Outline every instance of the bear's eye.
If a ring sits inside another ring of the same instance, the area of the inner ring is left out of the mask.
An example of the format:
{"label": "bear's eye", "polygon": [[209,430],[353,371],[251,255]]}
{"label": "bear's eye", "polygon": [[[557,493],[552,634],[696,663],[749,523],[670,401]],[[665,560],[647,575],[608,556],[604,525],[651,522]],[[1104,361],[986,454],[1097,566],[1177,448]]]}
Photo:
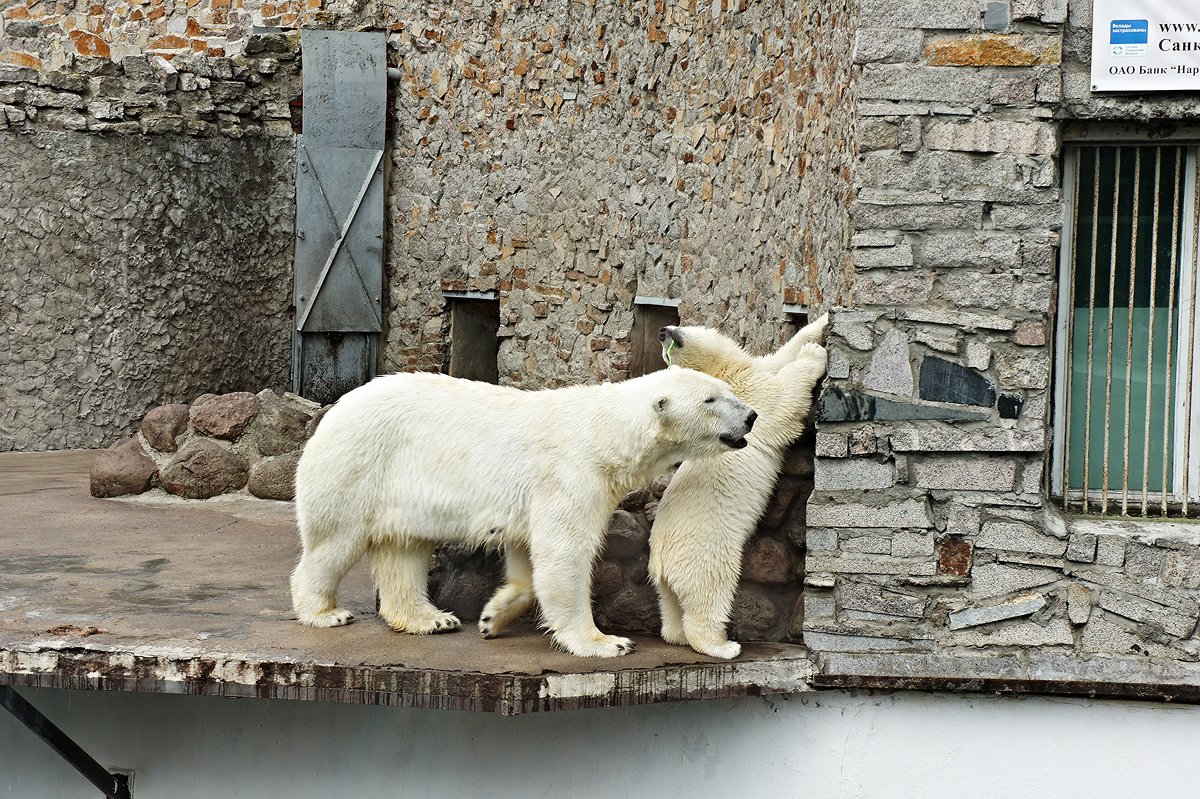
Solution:
{"label": "bear's eye", "polygon": [[704,401],[706,405],[707,404],[710,404],[715,402],[716,401],[716,397],[710,397]]}

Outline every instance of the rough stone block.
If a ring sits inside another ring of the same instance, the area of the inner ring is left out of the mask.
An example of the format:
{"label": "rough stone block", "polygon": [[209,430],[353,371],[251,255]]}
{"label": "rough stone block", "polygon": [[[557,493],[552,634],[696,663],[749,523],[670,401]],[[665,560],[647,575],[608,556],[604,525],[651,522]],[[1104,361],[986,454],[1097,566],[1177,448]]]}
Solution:
{"label": "rough stone block", "polygon": [[775,539],[764,536],[755,536],[747,542],[743,557],[742,573],[745,578],[764,585],[781,585],[793,579],[791,556],[787,546]]}
{"label": "rough stone block", "polygon": [[910,498],[889,503],[878,507],[856,502],[836,502],[809,504],[808,523],[813,526],[843,528],[854,527],[877,528],[913,528],[928,529],[933,526],[927,499]]}
{"label": "rough stone block", "polygon": [[1048,536],[1031,526],[1016,522],[997,522],[985,522],[976,543],[980,548],[1010,550],[1058,557],[1063,556],[1067,546],[1067,542]]}
{"label": "rough stone block", "polygon": [[873,455],[878,452],[878,439],[871,427],[860,427],[848,434],[848,450],[851,457]]}
{"label": "rough stone block", "polygon": [[920,367],[920,399],[929,401],[969,405],[991,408],[995,404],[996,392],[994,383],[984,375],[968,369],[957,363],[934,356],[925,356]]}
{"label": "rough stone block", "polygon": [[870,366],[864,380],[864,387],[870,390],[909,397],[913,395],[914,381],[910,356],[908,336],[900,330],[893,328],[885,336],[873,354]]}
{"label": "rough stone block", "polygon": [[1005,646],[1037,647],[1058,646],[1070,646],[1074,644],[1074,637],[1070,626],[1066,619],[1054,619],[1044,626],[1032,621],[1021,622],[1002,626],[991,632],[974,630],[954,633],[947,642],[957,646],[976,647]]}
{"label": "rough stone block", "polygon": [[143,493],[151,488],[153,479],[158,471],[155,462],[145,454],[137,436],[131,436],[116,443],[98,454],[90,469],[90,494],[95,497],[115,497]]}
{"label": "rough stone block", "polygon": [[974,67],[1030,67],[1059,64],[1062,57],[1060,37],[1052,35],[1022,34],[1002,35],[980,34],[964,36],[938,37],[925,46],[925,57],[928,64]]}
{"label": "rough stone block", "polygon": [[871,350],[874,346],[874,329],[866,324],[852,323],[838,324],[832,334],[841,338],[852,348],[861,351]]}
{"label": "rough stone block", "polygon": [[1018,596],[995,605],[969,608],[949,614],[948,626],[952,630],[958,630],[1009,619],[1031,615],[1044,607],[1046,603],[1045,598],[1039,594]]}
{"label": "rough stone block", "polygon": [[896,483],[896,471],[894,463],[888,462],[882,463],[857,457],[856,459],[833,460],[825,459],[818,461],[814,479],[816,489],[827,490],[874,490],[888,488]]}
{"label": "rough stone block", "polygon": [[914,265],[913,247],[907,243],[902,243],[892,247],[883,247],[861,248],[852,250],[851,254],[853,266],[858,269],[893,268],[906,268]]}
{"label": "rough stone block", "polygon": [[1007,492],[1013,490],[1016,477],[1016,461],[1010,458],[984,457],[917,457],[910,461],[910,472],[914,484],[919,487],[940,490]]}
{"label": "rough stone block", "polygon": [[1167,554],[1163,565],[1162,576],[1163,585],[1167,587],[1180,587],[1193,590],[1200,589],[1200,558],[1180,552],[1172,552]]}
{"label": "rough stone block", "polygon": [[982,329],[987,330],[1010,331],[1015,327],[1015,322],[1007,317],[949,310],[944,308],[910,308],[900,310],[898,314],[900,318],[919,322],[930,322],[954,326],[964,330]]}
{"label": "rough stone block", "polygon": [[617,510],[613,514],[605,541],[603,552],[606,558],[622,560],[636,557],[648,548],[649,531],[638,516],[627,511]]}
{"label": "rough stone block", "polygon": [[985,344],[979,341],[971,341],[967,343],[966,352],[966,365],[971,369],[980,371],[984,371],[989,367],[992,355],[991,349]]}
{"label": "rough stone block", "polygon": [[993,309],[1005,308],[1011,304],[1015,281],[1013,275],[1002,273],[998,274],[958,271],[953,271],[938,276],[936,284],[942,297],[957,307]]}
{"label": "rough stone block", "polygon": [[1197,616],[1198,610],[1197,602],[1190,597],[1178,591],[1167,591],[1140,581],[1130,579],[1122,574],[1091,569],[1072,569],[1073,576],[1077,579],[1133,597],[1144,599],[1191,617]]}
{"label": "rough stone block", "polygon": [[980,421],[990,417],[990,412],[922,404],[915,402],[900,402],[857,392],[844,392],[835,386],[828,386],[823,392],[817,404],[817,418],[823,422],[884,421],[918,420],[967,421]]}
{"label": "rough stone block", "polygon": [[1008,0],[1000,0],[984,4],[983,26],[986,31],[1007,31],[1011,23],[1011,13]]}
{"label": "rough stone block", "polygon": [[945,532],[954,535],[976,536],[981,528],[982,511],[980,507],[956,503],[952,503],[945,507]]}
{"label": "rough stone block", "polygon": [[169,493],[191,499],[205,499],[244,488],[248,482],[249,465],[245,458],[208,439],[193,439],[181,449],[161,473],[161,486]]}
{"label": "rough stone block", "polygon": [[891,546],[890,554],[894,557],[904,558],[923,557],[930,557],[934,555],[935,544],[933,534],[928,532],[923,534],[903,532],[897,532],[892,537],[890,542]]}
{"label": "rough stone block", "polygon": [[203,395],[195,400],[191,406],[190,415],[193,428],[199,433],[213,437],[230,440],[235,439],[246,429],[256,416],[260,408],[260,399],[250,392],[235,392],[218,396],[212,395]]}
{"label": "rough stone block", "polygon": [[997,408],[1001,419],[1018,419],[1024,404],[1024,400],[1021,394],[1010,392],[1006,392],[999,395],[997,403]]}
{"label": "rough stone block", "polygon": [[817,458],[844,458],[848,456],[848,439],[846,434],[822,431],[816,433],[815,454]]}
{"label": "rough stone block", "polygon": [[884,555],[889,555],[891,550],[890,538],[880,535],[867,534],[869,535],[855,535],[847,537],[841,542],[841,551],[845,553]]}
{"label": "rough stone block", "polygon": [[1098,536],[1095,561],[1097,565],[1116,567],[1124,565],[1126,547],[1128,542],[1123,536],[1107,535]]}
{"label": "rough stone block", "polygon": [[971,542],[959,536],[949,536],[938,541],[937,548],[937,574],[964,577],[971,573],[973,562],[973,546]]}
{"label": "rough stone block", "polygon": [[885,28],[860,28],[857,33],[854,51],[854,61],[859,64],[878,62],[915,62],[920,58],[924,32],[914,29],[900,30],[890,27]]}
{"label": "rough stone block", "polygon": [[848,379],[850,372],[850,366],[843,352],[836,348],[832,348],[829,352],[829,358],[827,368],[827,376],[832,379]]}
{"label": "rough stone block", "polygon": [[934,350],[950,354],[956,354],[960,348],[962,333],[958,330],[936,326],[914,328],[911,332],[912,339],[916,342],[921,343]]}
{"label": "rough stone block", "polygon": [[1025,350],[1015,350],[1007,352],[997,351],[996,356],[996,367],[1001,383],[1016,388],[1043,389],[1048,386],[1050,369],[1049,354],[1043,350],[1032,352]]}
{"label": "rough stone block", "polygon": [[917,231],[945,230],[959,228],[976,229],[982,222],[983,205],[974,203],[934,204],[929,203],[913,204],[899,204],[888,206],[860,203],[855,203],[851,209],[852,220],[856,230],[871,230],[875,229]]}
{"label": "rough stone block", "polygon": [[890,306],[928,303],[932,289],[932,276],[925,274],[900,274],[886,271],[862,273],[856,275],[850,292],[855,303],[861,305],[879,305]]}
{"label": "rough stone block", "polygon": [[838,534],[836,530],[826,529],[818,529],[810,528],[807,531],[806,542],[808,552],[823,551],[830,552],[838,550]]}
{"label": "rough stone block", "polygon": [[924,28],[944,30],[978,30],[981,25],[981,5],[975,0],[864,0],[861,4],[861,19],[866,20],[880,20],[895,28]]}
{"label": "rough stone block", "polygon": [[1075,625],[1086,624],[1090,619],[1093,603],[1091,592],[1084,586],[1073,582],[1068,588],[1067,596],[1068,618],[1071,623]]}
{"label": "rough stone block", "polygon": [[269,390],[265,390],[256,395],[260,402],[260,409],[255,418],[253,428],[256,445],[262,454],[268,456],[280,454],[301,448],[306,440],[307,425],[318,406],[296,397],[296,402]]}
{"label": "rough stone block", "polygon": [[1096,557],[1097,541],[1095,534],[1077,533],[1070,536],[1066,554],[1067,561],[1093,563]]}
{"label": "rough stone block", "polygon": [[1197,612],[1184,613],[1154,606],[1145,602],[1139,602],[1109,591],[1101,590],[1097,604],[1105,610],[1133,621],[1154,625],[1176,638],[1188,637],[1196,627],[1197,619]]}
{"label": "rough stone block", "polygon": [[926,130],[924,138],[925,146],[932,150],[943,150],[1034,155],[1053,155],[1059,147],[1058,127],[1052,123],[1003,121],[980,119],[966,122],[936,121]]}
{"label": "rough stone block", "polygon": [[1044,449],[1044,431],[1033,432],[1002,429],[964,430],[947,426],[943,427],[912,427],[895,430],[890,437],[891,447],[897,452],[1040,452]]}
{"label": "rough stone block", "polygon": [[147,412],[140,425],[140,431],[149,446],[158,451],[170,453],[177,451],[177,439],[186,431],[189,415],[189,410],[187,404],[171,404],[156,407]]}
{"label": "rough stone block", "polygon": [[873,584],[850,581],[846,581],[837,589],[841,607],[846,610],[853,610],[886,615],[911,618],[922,618],[928,597],[889,590]]}
{"label": "rough stone block", "polygon": [[250,493],[261,498],[290,501],[294,499],[295,474],[300,454],[299,452],[290,452],[274,457],[268,457],[255,463],[250,469],[247,486]]}
{"label": "rough stone block", "polygon": [[1063,579],[1062,572],[1054,569],[1034,567],[1011,566],[994,563],[977,565],[973,570],[971,589],[972,595],[982,598],[1005,595],[1016,591],[1034,588],[1050,584]]}

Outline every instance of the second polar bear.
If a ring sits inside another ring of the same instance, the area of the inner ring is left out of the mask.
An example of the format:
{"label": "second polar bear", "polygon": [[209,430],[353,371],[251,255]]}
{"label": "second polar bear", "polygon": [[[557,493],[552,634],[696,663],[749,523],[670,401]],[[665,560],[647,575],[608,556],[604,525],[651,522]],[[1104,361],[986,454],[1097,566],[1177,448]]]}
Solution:
{"label": "second polar bear", "polygon": [[728,382],[736,395],[760,413],[748,446],[717,461],[686,460],[673,477],[659,505],[650,538],[650,573],[659,590],[663,641],[689,646],[703,654],[726,659],[740,655],[740,645],[727,639],[726,630],[740,573],[743,546],[753,532],[774,488],[786,448],[803,432],[812,403],[813,388],[826,372],[827,353],[819,343],[828,320],[824,316],[804,328],[775,353],[755,358],[719,331],[702,327],[664,327],[660,334],[668,362],[702,371]]}
{"label": "second polar bear", "polygon": [[479,629],[488,638],[531,608],[535,597],[556,644],[575,655],[612,657],[632,651],[631,640],[601,633],[593,624],[589,578],[609,520],[621,497],[679,460],[721,455],[745,446],[756,415],[718,379],[692,370],[673,368],[621,383],[526,391],[432,374],[399,374],[379,378],[346,394],[326,415],[301,455],[296,476],[296,510],[303,551],[291,581],[294,608],[301,623],[321,628],[348,624],[352,615],[336,605],[336,590],[345,573],[365,554],[369,554],[383,620],[399,632],[428,633],[457,629],[460,620],[432,605],[427,596],[427,574],[436,542],[450,540],[504,547],[507,580],[483,609]]}

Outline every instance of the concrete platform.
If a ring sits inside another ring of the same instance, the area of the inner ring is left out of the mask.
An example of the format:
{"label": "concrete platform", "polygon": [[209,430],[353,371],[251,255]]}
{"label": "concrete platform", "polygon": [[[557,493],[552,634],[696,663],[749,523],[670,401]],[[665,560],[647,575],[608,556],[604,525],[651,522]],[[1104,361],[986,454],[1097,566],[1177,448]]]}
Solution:
{"label": "concrete platform", "polygon": [[395,634],[374,615],[374,595],[365,563],[359,565],[341,586],[343,602],[359,619],[348,627],[316,631],[296,624],[291,613],[286,581],[300,550],[290,504],[242,496],[188,502],[159,493],[131,499],[103,500],[89,496],[87,475],[94,452],[0,453],[0,685],[299,699],[517,713],[806,691],[815,671],[805,649],[788,645],[749,644],[736,661],[719,661],[646,637],[637,637],[638,651],[619,659],[583,659],[552,650],[549,639],[532,628],[514,629],[502,638],[486,642],[472,629],[430,637]]}

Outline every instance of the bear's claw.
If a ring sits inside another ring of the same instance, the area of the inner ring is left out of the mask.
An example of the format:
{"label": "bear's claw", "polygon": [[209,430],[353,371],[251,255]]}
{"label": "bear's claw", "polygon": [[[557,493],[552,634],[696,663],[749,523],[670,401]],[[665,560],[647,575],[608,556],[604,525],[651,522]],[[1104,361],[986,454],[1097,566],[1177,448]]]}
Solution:
{"label": "bear's claw", "polygon": [[300,623],[310,627],[324,628],[348,625],[354,620],[353,614],[343,609],[338,608],[328,612],[316,614],[306,617],[299,618]]}

